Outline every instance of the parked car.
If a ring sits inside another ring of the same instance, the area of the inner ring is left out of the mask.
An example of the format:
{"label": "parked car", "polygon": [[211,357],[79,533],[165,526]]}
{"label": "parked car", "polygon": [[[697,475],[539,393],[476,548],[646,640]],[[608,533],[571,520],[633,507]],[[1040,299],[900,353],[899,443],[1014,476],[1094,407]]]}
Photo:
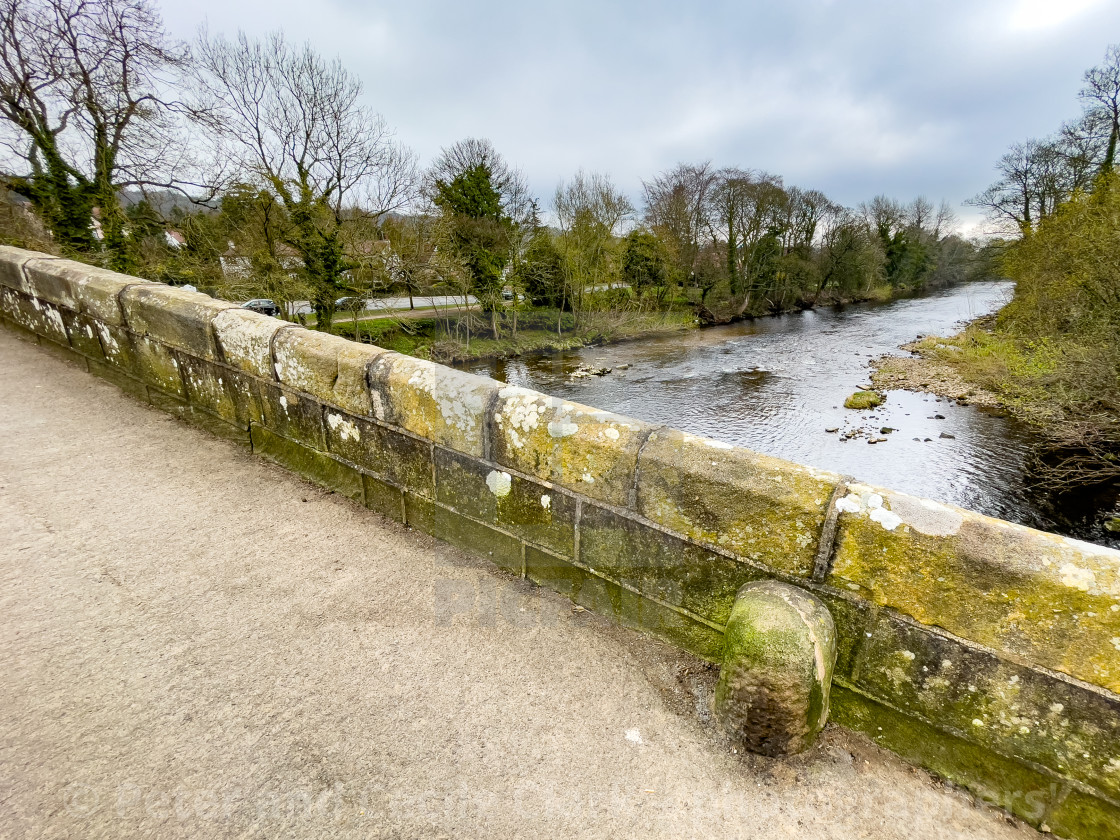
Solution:
{"label": "parked car", "polygon": [[356,309],[365,309],[365,299],[354,296],[347,296],[337,299],[335,303],[336,309],[343,310],[348,310],[352,311]]}
{"label": "parked car", "polygon": [[240,308],[245,308],[255,312],[271,316],[279,316],[281,312],[280,308],[272,299],[253,299],[242,304]]}

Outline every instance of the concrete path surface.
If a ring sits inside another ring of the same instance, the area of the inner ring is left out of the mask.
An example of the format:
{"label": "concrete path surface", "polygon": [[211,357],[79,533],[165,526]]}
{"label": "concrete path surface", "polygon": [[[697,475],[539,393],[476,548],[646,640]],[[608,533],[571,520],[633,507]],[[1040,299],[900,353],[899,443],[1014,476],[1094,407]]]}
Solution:
{"label": "concrete path surface", "polygon": [[1036,834],[914,770],[855,735],[831,727],[811,753],[792,759],[772,760],[734,754],[705,717],[715,672],[655,641],[621,629],[444,545],[323,492],[235,447],[130,400],[101,381],[0,330],[0,835],[13,838],[402,837],[1024,838]]}

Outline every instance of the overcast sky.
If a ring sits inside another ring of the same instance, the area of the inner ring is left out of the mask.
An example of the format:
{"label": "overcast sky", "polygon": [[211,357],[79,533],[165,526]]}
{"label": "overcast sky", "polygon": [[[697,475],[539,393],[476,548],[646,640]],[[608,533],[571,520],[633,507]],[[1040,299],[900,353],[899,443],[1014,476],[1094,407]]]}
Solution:
{"label": "overcast sky", "polygon": [[[712,2],[446,2],[415,0],[161,0],[166,23],[174,34],[189,40],[204,21],[212,32],[263,34],[278,28],[342,62],[364,82],[366,98],[427,164],[442,147],[467,136],[488,137],[510,162],[521,168],[546,207],[558,181],[580,169],[607,172],[638,204],[643,180],[683,160],[766,170],[781,175],[787,184],[817,188],[849,207],[880,192],[906,201],[919,194],[958,206],[992,181],[994,163],[1011,142],[1049,133],[1080,111],[1076,96],[1084,70],[1101,60],[1108,43],[1120,40],[1120,4],[1114,0],[922,0],[807,0]],[[959,209],[965,223],[976,220],[975,210]]]}

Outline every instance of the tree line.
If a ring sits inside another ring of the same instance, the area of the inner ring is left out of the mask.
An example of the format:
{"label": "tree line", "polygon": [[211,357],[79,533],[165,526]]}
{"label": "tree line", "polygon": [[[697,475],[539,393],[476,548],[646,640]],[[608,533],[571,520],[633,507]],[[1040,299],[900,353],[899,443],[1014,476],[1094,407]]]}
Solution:
{"label": "tree line", "polygon": [[169,36],[150,0],[0,0],[0,137],[7,152],[0,181],[8,194],[28,203],[30,216],[7,200],[0,222],[5,241],[41,247],[166,282],[191,283],[235,298],[261,296],[285,303],[310,300],[319,326],[329,328],[339,304],[357,306],[367,293],[437,291],[477,298],[480,324],[495,336],[518,329],[518,313],[530,306],[555,310],[557,329],[597,311],[694,307],[703,318],[716,321],[827,302],[877,297],[970,278],[985,265],[978,247],[957,235],[952,211],[920,197],[906,204],[881,195],[852,209],[833,202],[820,191],[787,185],[775,174],[703,162],[679,165],[644,182],[639,208],[604,174],[578,171],[541,204],[523,174],[483,138],[451,143],[426,169],[362,98],[362,82],[341,64],[277,33],[261,39],[204,32],[189,46]]}

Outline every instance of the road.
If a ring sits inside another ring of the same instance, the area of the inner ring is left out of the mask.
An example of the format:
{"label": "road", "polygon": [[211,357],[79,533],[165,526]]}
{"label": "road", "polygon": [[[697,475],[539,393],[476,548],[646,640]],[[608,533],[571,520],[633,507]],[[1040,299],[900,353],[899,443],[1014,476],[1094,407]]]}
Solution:
{"label": "road", "polygon": [[240,449],[130,400],[100,380],[0,331],[0,685],[0,834],[7,837],[312,838],[481,837],[945,838],[999,840],[1038,836],[906,766],[860,737],[832,727],[813,751],[794,759],[773,760],[735,754],[706,719],[714,672],[659,643],[572,608],[562,597],[499,574],[489,565],[314,487]]}
{"label": "road", "polygon": [[[474,295],[458,296],[441,295],[429,296],[418,296],[413,297],[413,304],[416,309],[426,309],[454,307],[461,307],[478,304],[478,300]],[[410,302],[408,297],[389,297],[385,298],[369,298],[364,301],[365,307],[363,311],[378,310],[393,310],[410,309]],[[314,314],[310,301],[295,301],[292,305],[294,309],[294,314]],[[343,314],[346,310],[340,310],[338,314]]]}

